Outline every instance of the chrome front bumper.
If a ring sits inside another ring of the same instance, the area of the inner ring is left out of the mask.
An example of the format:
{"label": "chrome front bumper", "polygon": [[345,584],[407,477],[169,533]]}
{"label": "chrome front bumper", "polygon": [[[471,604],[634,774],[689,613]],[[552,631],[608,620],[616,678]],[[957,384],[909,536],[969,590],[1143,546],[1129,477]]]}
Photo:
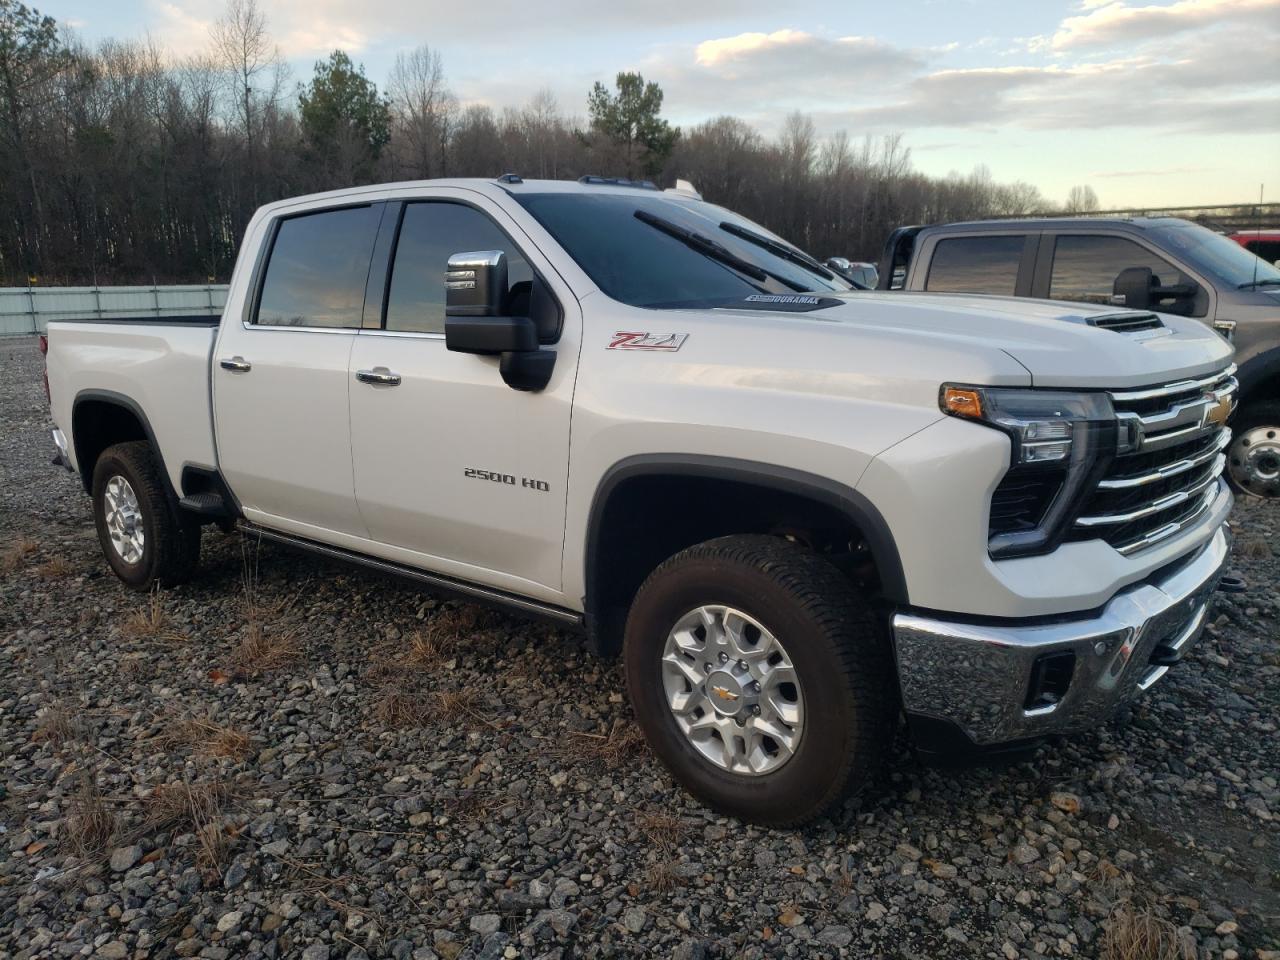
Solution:
{"label": "chrome front bumper", "polygon": [[70,459],[66,437],[60,429],[54,428],[52,431],[52,440],[55,447],[55,454],[51,462],[55,465],[61,466],[69,472],[74,472]]}
{"label": "chrome front bumper", "polygon": [[[988,746],[1091,727],[1106,719],[1117,707],[1153,685],[1193,645],[1201,631],[1229,553],[1229,531],[1224,523],[1192,559],[1181,561],[1173,571],[1119,593],[1094,617],[1025,623],[1005,621],[994,624],[955,622],[913,613],[898,613],[891,622],[904,708],[909,717],[923,717],[959,728],[975,745]],[[1057,695],[1037,696],[1037,687],[1049,662],[1054,663]]]}

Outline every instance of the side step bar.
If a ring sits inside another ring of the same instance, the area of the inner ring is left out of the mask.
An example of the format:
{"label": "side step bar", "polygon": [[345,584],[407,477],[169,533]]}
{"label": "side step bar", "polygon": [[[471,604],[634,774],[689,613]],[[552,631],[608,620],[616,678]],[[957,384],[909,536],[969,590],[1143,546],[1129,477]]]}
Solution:
{"label": "side step bar", "polygon": [[291,547],[411,581],[432,589],[492,604],[522,615],[550,621],[562,626],[582,628],[584,621],[583,614],[496,589],[432,573],[392,561],[385,560],[289,534],[267,529],[242,519],[236,526],[244,535]]}

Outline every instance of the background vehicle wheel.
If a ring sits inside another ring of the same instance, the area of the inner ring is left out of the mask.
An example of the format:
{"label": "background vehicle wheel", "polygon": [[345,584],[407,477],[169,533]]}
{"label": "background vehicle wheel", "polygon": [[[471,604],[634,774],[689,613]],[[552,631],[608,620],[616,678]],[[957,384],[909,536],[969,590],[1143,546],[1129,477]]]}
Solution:
{"label": "background vehicle wheel", "polygon": [[117,576],[130,587],[139,590],[150,590],[155,584],[172,585],[189,579],[198,564],[201,531],[198,525],[182,516],[166,495],[160,466],[147,442],[133,441],[112,446],[102,453],[94,468],[92,490],[95,523],[104,554]]}
{"label": "background vehicle wheel", "polygon": [[1270,500],[1280,499],[1280,401],[1263,401],[1248,405],[1239,412],[1232,424],[1233,436],[1227,452],[1227,474],[1232,487],[1238,492]]}
{"label": "background vehicle wheel", "polygon": [[868,783],[883,762],[891,737],[895,696],[888,640],[872,608],[838,570],[819,555],[781,538],[735,535],[696,545],[672,557],[651,574],[636,595],[625,630],[624,657],[628,690],[637,718],[652,748],[676,779],[709,805],[746,820],[776,826],[795,825],[819,816]]}

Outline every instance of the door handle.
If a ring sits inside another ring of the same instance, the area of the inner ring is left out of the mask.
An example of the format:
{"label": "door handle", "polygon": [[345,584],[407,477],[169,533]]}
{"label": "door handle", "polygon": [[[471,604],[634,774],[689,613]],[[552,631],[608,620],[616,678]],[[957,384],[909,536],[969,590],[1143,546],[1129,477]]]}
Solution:
{"label": "door handle", "polygon": [[242,357],[237,355],[231,358],[224,358],[220,360],[220,367],[226,370],[236,372],[249,372],[251,369],[251,364]]}
{"label": "door handle", "polygon": [[392,386],[399,385],[402,381],[402,377],[385,367],[376,367],[370,370],[358,370],[355,376],[357,380],[361,382],[375,385]]}

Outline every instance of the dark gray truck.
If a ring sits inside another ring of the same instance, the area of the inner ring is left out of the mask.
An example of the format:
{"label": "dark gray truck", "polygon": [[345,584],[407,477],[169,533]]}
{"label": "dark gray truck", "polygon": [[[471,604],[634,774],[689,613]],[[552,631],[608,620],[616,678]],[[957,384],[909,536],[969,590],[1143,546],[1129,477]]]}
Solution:
{"label": "dark gray truck", "polygon": [[1226,237],[1192,222],[1175,218],[1079,218],[1001,220],[899,228],[891,234],[880,260],[878,289],[1030,297],[1107,305],[1198,318],[1231,340],[1235,346],[1241,402],[1233,421],[1234,437],[1228,456],[1228,477],[1239,492],[1268,499],[1280,499],[1280,270]]}

